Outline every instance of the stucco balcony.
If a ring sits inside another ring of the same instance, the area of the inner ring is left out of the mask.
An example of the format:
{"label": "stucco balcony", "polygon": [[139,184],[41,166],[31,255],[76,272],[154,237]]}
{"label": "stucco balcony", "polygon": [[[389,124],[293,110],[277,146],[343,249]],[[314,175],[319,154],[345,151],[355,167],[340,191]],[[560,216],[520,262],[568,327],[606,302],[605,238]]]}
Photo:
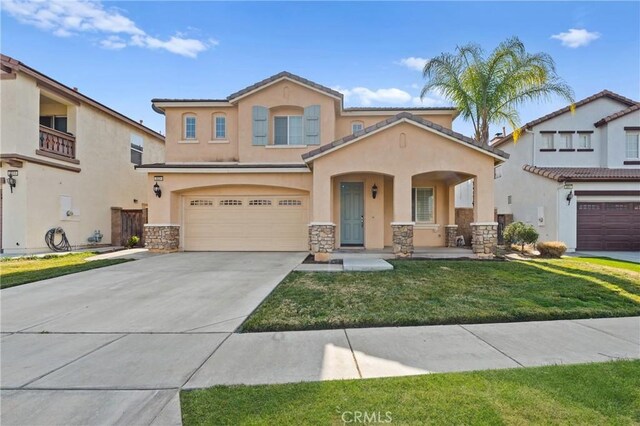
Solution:
{"label": "stucco balcony", "polygon": [[73,135],[50,128],[46,126],[40,125],[39,128],[39,154],[58,156],[68,159],[75,159],[76,147],[76,141]]}

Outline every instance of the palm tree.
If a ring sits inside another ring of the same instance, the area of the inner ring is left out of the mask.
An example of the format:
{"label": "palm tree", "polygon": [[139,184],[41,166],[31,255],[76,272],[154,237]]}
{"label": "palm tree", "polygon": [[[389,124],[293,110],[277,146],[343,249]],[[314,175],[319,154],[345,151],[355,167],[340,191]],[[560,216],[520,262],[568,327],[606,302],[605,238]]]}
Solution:
{"label": "palm tree", "polygon": [[525,49],[524,45],[516,36],[499,44],[495,50],[487,57],[479,46],[475,44],[457,47],[455,53],[443,53],[427,62],[423,70],[423,76],[427,81],[421,93],[423,99],[430,90],[434,90],[451,100],[462,116],[472,122],[475,130],[475,139],[480,142],[487,142],[489,138],[489,125],[506,122],[514,129],[514,141],[518,138],[520,121],[517,108],[528,101],[548,99],[553,95],[558,95],[573,103],[573,91],[556,73],[555,64],[551,56],[545,53],[529,54]]}

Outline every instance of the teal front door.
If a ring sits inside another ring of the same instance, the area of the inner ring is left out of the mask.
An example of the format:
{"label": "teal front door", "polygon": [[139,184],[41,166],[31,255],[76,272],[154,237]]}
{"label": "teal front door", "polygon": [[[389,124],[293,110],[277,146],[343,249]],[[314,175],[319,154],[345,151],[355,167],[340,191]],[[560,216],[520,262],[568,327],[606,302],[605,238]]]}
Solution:
{"label": "teal front door", "polygon": [[343,182],[340,187],[341,193],[341,202],[340,235],[341,245],[348,245],[361,246],[364,242],[364,186],[362,182]]}

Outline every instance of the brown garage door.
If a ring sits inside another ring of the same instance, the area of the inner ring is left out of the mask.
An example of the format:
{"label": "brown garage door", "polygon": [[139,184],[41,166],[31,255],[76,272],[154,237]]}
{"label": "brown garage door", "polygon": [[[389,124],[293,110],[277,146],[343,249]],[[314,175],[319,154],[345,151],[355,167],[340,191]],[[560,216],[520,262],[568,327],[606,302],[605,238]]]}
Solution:
{"label": "brown garage door", "polygon": [[615,251],[640,250],[640,203],[628,202],[582,202],[577,204],[577,250],[608,250]]}

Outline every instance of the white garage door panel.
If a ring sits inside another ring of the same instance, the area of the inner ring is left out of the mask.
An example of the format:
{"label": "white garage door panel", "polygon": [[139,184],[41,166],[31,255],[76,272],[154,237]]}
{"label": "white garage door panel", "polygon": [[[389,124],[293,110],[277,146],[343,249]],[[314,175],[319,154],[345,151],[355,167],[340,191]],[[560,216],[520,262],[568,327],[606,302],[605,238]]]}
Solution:
{"label": "white garage door panel", "polygon": [[184,250],[201,251],[306,251],[308,247],[308,197],[280,195],[268,196],[232,196],[227,195],[218,197],[189,197],[185,199],[184,218]]}

